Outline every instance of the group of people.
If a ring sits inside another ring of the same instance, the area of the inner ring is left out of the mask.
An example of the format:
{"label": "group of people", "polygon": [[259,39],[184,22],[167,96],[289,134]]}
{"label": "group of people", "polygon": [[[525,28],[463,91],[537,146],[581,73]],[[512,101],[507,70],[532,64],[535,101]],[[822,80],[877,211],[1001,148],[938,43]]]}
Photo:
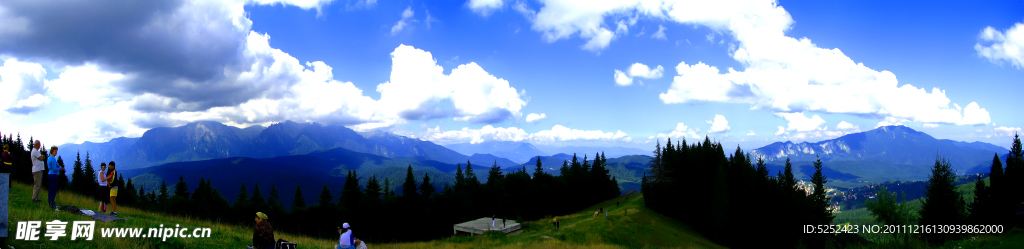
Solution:
{"label": "group of people", "polygon": [[[55,200],[58,188],[59,175],[66,170],[57,162],[58,146],[51,146],[48,152],[42,150],[42,145],[40,141],[36,139],[30,152],[31,168],[34,182],[33,186],[32,197],[32,202],[41,202],[38,197],[43,181],[43,175],[46,174],[48,197],[48,203],[51,209],[58,210]],[[111,211],[110,215],[117,216],[116,209],[116,199],[118,187],[115,181],[116,177],[115,162],[111,161],[107,170],[106,163],[101,163],[101,169],[97,174],[97,180],[100,184],[98,196],[100,200],[100,210],[105,213],[107,205],[105,201],[109,199],[110,203]],[[4,144],[4,155],[8,155],[8,146]],[[4,160],[5,165],[10,165],[5,159]]]}
{"label": "group of people", "polygon": [[[254,232],[253,235],[253,246],[247,248],[266,249],[271,249],[276,247],[274,238],[273,229],[269,221],[269,217],[264,212],[256,212]],[[340,227],[338,228],[339,238],[339,244],[335,246],[335,249],[366,249],[365,245],[361,240],[357,239],[353,236],[353,232],[349,223],[345,223]]]}

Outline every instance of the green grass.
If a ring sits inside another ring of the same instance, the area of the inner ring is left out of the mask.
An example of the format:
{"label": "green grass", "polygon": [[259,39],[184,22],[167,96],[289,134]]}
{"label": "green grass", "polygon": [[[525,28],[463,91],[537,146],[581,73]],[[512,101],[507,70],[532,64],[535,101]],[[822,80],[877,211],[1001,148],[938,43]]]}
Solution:
{"label": "green grass", "polygon": [[[723,248],[704,237],[686,225],[651,211],[643,205],[643,194],[630,195],[628,201],[625,196],[609,200],[576,213],[557,217],[562,227],[556,231],[551,226],[552,216],[536,221],[528,221],[523,223],[524,228],[522,233],[513,235],[491,234],[473,236],[461,235],[433,241],[423,242],[385,244],[375,244],[371,242],[367,245],[374,248]],[[608,218],[601,214],[596,217],[592,214],[602,207],[609,211]],[[616,206],[617,200],[621,205]]]}
{"label": "green grass", "polygon": [[[525,221],[523,232],[514,235],[492,234],[473,236],[459,235],[433,241],[389,244],[368,242],[370,248],[579,248],[721,248],[686,225],[651,211],[643,206],[643,196],[638,194],[609,200],[577,213],[556,217],[562,222],[560,230],[554,231],[550,225],[551,217],[536,221]],[[17,221],[88,221],[93,219],[86,216],[51,210],[45,202],[35,203],[30,201],[31,189],[29,185],[14,183],[11,191],[9,220],[13,224],[8,236],[8,243],[16,248],[242,248],[246,245],[251,245],[252,224],[229,224],[147,211],[122,206],[118,208],[120,216],[129,220],[106,223],[97,221],[94,239],[90,241],[71,241],[69,235],[52,242],[41,236],[39,241],[14,240]],[[100,238],[100,228],[146,228],[161,226],[178,226],[192,228],[211,228],[213,234],[208,238],[170,238],[162,242],[160,238]],[[292,234],[275,232],[276,237],[295,242],[303,248],[330,248],[337,243],[333,238],[327,240]],[[68,192],[59,192],[57,199],[58,205],[72,205],[92,210],[99,204],[90,197]],[[592,215],[601,206],[609,211],[609,217]],[[46,193],[45,188],[39,195],[45,199]],[[616,200],[620,202],[620,206],[615,205]],[[65,231],[70,234],[70,228]]]}
{"label": "green grass", "polygon": [[[19,248],[241,248],[252,243],[252,224],[241,225],[237,224],[225,224],[196,219],[140,210],[128,207],[118,206],[119,217],[129,219],[107,223],[97,221],[93,241],[85,241],[78,239],[72,242],[69,237],[62,237],[55,241],[50,241],[48,237],[40,237],[40,241],[14,240],[17,221],[50,221],[55,220],[70,221],[82,220],[84,221],[93,220],[87,216],[55,211],[49,208],[45,201],[46,195],[45,187],[40,193],[40,197],[44,202],[37,203],[31,202],[31,186],[14,182],[10,195],[9,220],[12,224],[8,236],[8,244]],[[209,238],[172,238],[162,242],[160,238],[101,238],[99,232],[101,228],[124,228],[135,227],[142,228],[157,227],[161,225],[173,227],[179,223],[181,227],[196,228],[208,227],[213,232]],[[92,198],[69,192],[60,192],[57,196],[57,205],[73,205],[85,209],[95,210],[99,203]],[[326,240],[285,233],[275,233],[276,238],[297,242],[305,248],[328,248],[337,242],[333,240]],[[65,231],[70,235],[70,228]]]}

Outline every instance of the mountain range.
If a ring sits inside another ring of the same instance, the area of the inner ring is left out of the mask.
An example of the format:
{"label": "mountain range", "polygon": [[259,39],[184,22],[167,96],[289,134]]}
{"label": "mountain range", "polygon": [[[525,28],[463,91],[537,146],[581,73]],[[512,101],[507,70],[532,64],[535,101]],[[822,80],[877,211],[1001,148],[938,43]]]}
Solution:
{"label": "mountain range", "polygon": [[768,163],[773,166],[773,174],[789,158],[800,172],[793,172],[799,175],[809,175],[810,162],[819,157],[824,164],[826,175],[830,170],[832,179],[845,181],[925,180],[937,158],[941,157],[949,160],[954,170],[960,175],[987,172],[994,155],[999,154],[1002,160],[1008,149],[991,144],[979,142],[969,143],[935,138],[925,133],[903,126],[884,126],[873,130],[845,135],[838,138],[811,143],[776,142],[749,152],[755,158],[763,156]]}
{"label": "mountain range", "polygon": [[[177,127],[164,127],[151,129],[138,138],[117,138],[105,143],[64,144],[60,146],[62,152],[73,152],[90,153],[90,158],[96,161],[116,161],[121,169],[141,168],[169,163],[235,157],[264,158],[293,155],[300,155],[337,148],[344,148],[349,150],[392,158],[407,157],[419,157],[446,163],[455,163],[464,162],[472,158],[431,142],[405,137],[383,132],[375,132],[360,134],[344,126],[325,126],[315,123],[299,123],[288,121],[266,127],[254,126],[242,129],[210,121],[200,121]],[[497,159],[484,156],[476,156],[480,159]]]}
{"label": "mountain range", "polygon": [[[532,173],[539,158],[546,173],[558,175],[560,166],[575,153],[580,161],[593,159],[594,153],[604,151],[612,174],[616,177],[624,191],[638,188],[640,179],[649,165],[650,153],[641,149],[606,147],[551,147],[541,148],[525,142],[488,142],[442,146],[431,142],[379,131],[357,132],[340,125],[326,126],[315,123],[282,122],[266,127],[237,128],[214,122],[192,122],[182,126],[151,129],[138,138],[116,138],[104,143],[61,144],[61,151],[65,153],[88,152],[94,162],[116,161],[123,173],[151,189],[161,181],[176,182],[178,176],[184,176],[192,187],[199,177],[216,176],[215,186],[223,186],[222,193],[236,192],[239,184],[251,179],[282,186],[293,185],[292,181],[276,181],[272,179],[294,179],[302,184],[335,186],[343,179],[345,170],[357,169],[364,185],[368,175],[394,176],[392,186],[404,178],[404,168],[412,164],[419,178],[428,171],[440,188],[445,181],[439,180],[453,178],[456,166],[471,161],[481,181],[485,181],[487,168],[497,163],[505,172],[524,169]],[[992,144],[977,142],[971,143],[940,139],[904,126],[887,126],[818,142],[777,142],[749,151],[752,156],[765,158],[773,175],[782,169],[786,158],[792,160],[796,177],[806,180],[813,171],[812,161],[819,157],[825,164],[824,172],[833,185],[847,186],[891,180],[925,180],[937,156],[948,158],[959,175],[986,172],[994,154],[1004,155],[1007,149]],[[249,171],[261,172],[269,176],[255,175]],[[567,151],[550,154],[544,151]]]}

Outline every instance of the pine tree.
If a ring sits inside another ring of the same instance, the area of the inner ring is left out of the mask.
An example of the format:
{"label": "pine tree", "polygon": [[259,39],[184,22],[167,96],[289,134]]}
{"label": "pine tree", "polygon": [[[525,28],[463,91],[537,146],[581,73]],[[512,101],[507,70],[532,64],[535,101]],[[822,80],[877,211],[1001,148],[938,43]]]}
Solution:
{"label": "pine tree", "polygon": [[[414,177],[413,172],[411,165],[410,165],[407,170],[406,178],[402,186],[403,193],[403,197],[409,200],[413,200],[418,198],[417,187]],[[469,169],[469,166],[466,167]]]}
{"label": "pine tree", "polygon": [[[826,177],[822,174],[823,166],[819,156],[813,163],[815,171],[812,175],[811,180],[813,187],[813,191],[810,196],[810,209],[808,213],[812,216],[809,224],[831,224],[835,216],[832,212],[829,203],[831,198],[826,196],[826,190],[824,186],[828,181]],[[812,242],[816,245],[824,245],[825,241],[824,235],[822,236],[812,236],[817,240]]]}
{"label": "pine tree", "polygon": [[295,192],[293,199],[292,208],[293,211],[297,209],[301,209],[306,207],[305,200],[302,194],[301,187],[301,186],[297,184]]}
{"label": "pine tree", "polygon": [[162,181],[159,195],[157,198],[157,203],[161,205],[165,204],[168,198],[169,198],[168,193],[168,188],[165,181]]}
{"label": "pine tree", "polygon": [[367,185],[365,189],[365,197],[369,200],[373,202],[380,200],[381,191],[381,187],[375,175],[368,180]]}
{"label": "pine tree", "polygon": [[797,182],[793,173],[792,168],[792,164],[790,163],[790,159],[787,157],[784,169],[784,173],[782,181],[785,187],[788,187],[793,189],[797,189]]}
{"label": "pine tree", "polygon": [[[926,187],[926,194],[922,201],[920,213],[920,225],[960,225],[965,223],[966,217],[966,211],[965,202],[955,184],[956,176],[952,169],[952,167],[947,159],[937,159],[934,165]],[[925,235],[929,242],[940,244],[949,239],[956,238],[956,234],[931,233]]]}
{"label": "pine tree", "polygon": [[[94,168],[91,160],[90,153],[87,151],[86,159],[83,166],[83,174],[88,181],[83,182],[83,187],[89,191],[90,191],[86,193],[92,193],[91,191],[95,191],[99,186],[95,168]],[[117,185],[120,186],[126,186],[124,185]]]}
{"label": "pine tree", "polygon": [[536,178],[540,176],[545,174],[543,171],[543,169],[540,157],[538,155],[536,162],[536,167],[534,175],[535,179]]}
{"label": "pine tree", "polygon": [[320,207],[329,207],[333,198],[326,184],[323,187],[321,192],[319,196],[319,202],[318,202]]}
{"label": "pine tree", "polygon": [[283,214],[286,212],[280,199],[278,191],[276,188],[276,184],[272,184],[267,201],[271,211],[276,214]]}
{"label": "pine tree", "polygon": [[250,203],[252,204],[252,207],[260,211],[266,211],[268,208],[267,202],[265,198],[263,196],[259,187],[258,182],[255,182],[254,185],[253,189],[253,193],[250,199]]}
{"label": "pine tree", "polygon": [[[67,185],[68,187],[69,181],[69,179],[67,175],[65,170],[63,170],[59,172],[59,178],[58,183],[59,189],[65,189]],[[62,159],[59,155],[57,158],[57,163],[59,167],[64,168],[64,164]]]}
{"label": "pine tree", "polygon": [[[85,184],[86,178],[85,174],[83,173],[81,160],[80,159],[80,153],[76,153],[76,159],[73,165],[72,173],[71,178],[71,189],[77,192],[82,193],[90,193],[90,191],[90,189],[86,189],[87,185]],[[91,191],[95,191],[95,188],[91,190]]]}
{"label": "pine tree", "polygon": [[240,188],[239,193],[234,203],[234,207],[237,208],[248,204],[249,200],[249,199],[245,185],[243,181]]}
{"label": "pine tree", "polygon": [[353,209],[357,207],[361,198],[362,193],[359,187],[359,182],[357,174],[355,170],[350,170],[347,175],[346,180],[343,186],[342,194],[339,200],[340,203],[346,207]]}
{"label": "pine tree", "polygon": [[468,160],[467,162],[467,166],[465,172],[465,183],[467,187],[471,190],[475,190],[476,189],[480,186],[480,182],[479,180],[473,171],[471,164]]}
{"label": "pine tree", "polygon": [[988,217],[992,211],[987,206],[990,200],[989,190],[979,174],[975,182],[975,191],[974,193],[975,197],[972,203],[970,203],[968,208],[969,212],[969,219],[972,224],[980,225],[993,224],[995,223],[986,223],[989,221]]}
{"label": "pine tree", "polygon": [[179,178],[179,182],[175,184],[175,187],[174,196],[180,198],[184,199],[188,199],[188,198],[190,194],[188,191],[188,187],[187,183],[184,182],[184,178],[180,174]]}
{"label": "pine tree", "polygon": [[425,173],[422,184],[419,187],[420,194],[421,194],[424,199],[429,199],[433,196],[436,191],[434,187],[430,182],[429,174]]}
{"label": "pine tree", "polygon": [[495,163],[490,169],[488,172],[487,185],[488,187],[493,188],[497,187],[502,181],[504,177],[503,172],[502,172],[500,167],[496,165],[496,161]]}
{"label": "pine tree", "polygon": [[389,177],[385,177],[384,185],[383,198],[383,199],[387,199],[394,196],[393,190],[391,190],[391,184],[388,178]]}
{"label": "pine tree", "polygon": [[461,191],[465,186],[465,176],[462,171],[461,164],[458,164],[457,167],[455,178],[455,189],[457,189]]}

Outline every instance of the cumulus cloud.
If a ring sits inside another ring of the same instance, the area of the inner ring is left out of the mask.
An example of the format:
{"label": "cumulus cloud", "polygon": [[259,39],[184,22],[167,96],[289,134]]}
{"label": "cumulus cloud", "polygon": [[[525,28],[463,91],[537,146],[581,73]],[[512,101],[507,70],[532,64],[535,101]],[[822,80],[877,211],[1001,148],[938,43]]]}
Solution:
{"label": "cumulus cloud", "polygon": [[747,134],[747,136],[754,136],[756,135],[755,132],[754,133],[751,129]]}
{"label": "cumulus cloud", "polygon": [[3,65],[0,65],[0,88],[4,89],[0,91],[0,110],[13,114],[28,114],[38,110],[50,100],[45,95],[45,81],[46,71],[39,63],[24,62],[12,58],[4,61]]}
{"label": "cumulus cloud", "polygon": [[805,132],[809,131],[822,130],[826,122],[820,116],[816,115],[809,118],[804,115],[804,113],[798,113],[773,113],[777,116],[784,118],[788,123],[786,131],[790,131]]}
{"label": "cumulus cloud", "polygon": [[886,126],[902,126],[904,121],[905,122],[907,121],[896,118],[892,117],[886,117],[881,121],[877,124],[875,128]]}
{"label": "cumulus cloud", "polygon": [[993,129],[993,132],[998,136],[1013,136],[1022,133],[1022,129],[1019,127],[1007,127],[1001,126]]}
{"label": "cumulus cloud", "polygon": [[[533,29],[542,33],[545,40],[552,41],[578,36],[586,41],[585,49],[604,49],[612,39],[601,34],[610,34],[606,17],[641,15],[654,19],[667,20],[682,24],[706,26],[716,33],[733,36],[737,45],[730,50],[730,56],[744,67],[742,71],[730,68],[720,71],[715,67],[699,62],[695,64],[680,63],[676,68],[679,73],[668,90],[658,96],[665,104],[708,101],[751,104],[756,109],[766,109],[776,112],[801,112],[810,111],[896,118],[919,122],[970,125],[984,124],[987,119],[987,112],[978,112],[973,116],[950,106],[951,102],[944,91],[937,88],[919,88],[908,84],[900,85],[892,72],[875,70],[856,62],[837,49],[821,48],[806,38],[797,39],[784,35],[795,23],[790,14],[775,1],[765,0],[700,2],[696,1],[594,1],[555,0],[545,1],[533,20]],[[999,37],[993,34],[993,41]]]}
{"label": "cumulus cloud", "polygon": [[668,133],[660,133],[654,136],[649,137],[649,139],[659,138],[657,139],[666,138],[677,138],[677,139],[689,137],[694,139],[698,139],[702,138],[696,134],[699,132],[699,129],[694,129],[687,126],[683,123],[681,121],[673,130]]}
{"label": "cumulus cloud", "polygon": [[[0,50],[6,60],[0,67],[0,82],[5,90],[0,92],[0,111],[26,113],[44,107],[55,98],[82,108],[71,115],[82,121],[64,117],[45,123],[12,123],[10,119],[0,120],[5,127],[15,127],[26,132],[42,127],[75,127],[47,134],[62,142],[103,141],[120,136],[139,136],[144,129],[160,126],[171,126],[199,120],[212,120],[236,126],[261,125],[288,120],[341,124],[363,129],[384,127],[405,122],[406,118],[417,119],[416,111],[444,109],[444,114],[436,117],[450,117],[472,122],[495,122],[513,117],[519,118],[525,92],[511,87],[507,81],[493,76],[474,63],[462,64],[447,75],[439,72],[438,78],[403,80],[400,75],[437,65],[427,52],[402,45],[392,54],[394,78],[378,87],[382,99],[374,100],[350,82],[334,80],[331,67],[321,62],[301,63],[289,54],[270,46],[270,35],[253,32],[243,7],[248,4],[285,4],[310,9],[320,7],[326,1],[232,1],[134,2],[124,8],[108,8],[125,3],[104,2],[76,3],[37,1],[0,3],[0,20],[15,20],[33,32],[23,33],[6,26],[0,29]],[[399,96],[408,96],[409,88],[421,84],[439,89],[459,89],[445,93],[430,91],[401,100]],[[54,70],[50,75],[40,63],[23,61],[15,58],[31,58]],[[417,60],[412,54],[426,54],[426,60]]]}
{"label": "cumulus cloud", "polygon": [[525,121],[531,123],[535,123],[540,121],[541,120],[546,118],[546,114],[542,113],[540,114],[532,113],[531,113],[526,116]]}
{"label": "cumulus cloud", "polygon": [[939,126],[938,124],[936,124],[926,123],[921,126],[924,128],[935,128]]}
{"label": "cumulus cloud", "polygon": [[715,116],[712,122],[712,120],[707,121],[711,126],[711,128],[707,131],[710,133],[720,133],[725,132],[730,130],[731,128],[732,127],[728,126],[728,122],[724,116],[722,115],[715,115]]}
{"label": "cumulus cloud", "polygon": [[[489,74],[474,62],[461,65],[451,70],[447,76],[430,53],[410,46],[400,45],[392,54],[393,67],[390,80],[377,86],[377,91],[381,93],[380,106],[386,113],[393,113],[410,120],[427,119],[450,115],[465,121],[485,123],[492,123],[515,117],[521,117],[521,109],[526,103],[516,88],[510,86],[508,81]],[[454,108],[454,113],[447,113],[434,107],[443,100],[450,101]]]}
{"label": "cumulus cloud", "polygon": [[851,124],[851,123],[845,121],[841,121],[837,126],[836,129],[839,130],[859,130],[859,126]]}
{"label": "cumulus cloud", "polygon": [[615,71],[614,78],[617,85],[624,86],[628,86],[632,84],[634,77],[638,77],[650,79],[655,79],[663,77],[664,68],[659,65],[653,69],[648,66],[638,62],[629,66],[626,70],[626,72],[616,69]]}
{"label": "cumulus cloud", "polygon": [[623,71],[616,69],[614,74],[614,79],[616,84],[622,86],[628,86],[632,84],[633,82],[632,78],[627,75]]}
{"label": "cumulus cloud", "polygon": [[392,36],[396,35],[402,31],[406,29],[410,22],[414,22],[416,20],[413,20],[414,12],[409,5],[401,14],[401,19],[395,23],[392,27],[390,33]]}
{"label": "cumulus cloud", "polygon": [[429,128],[424,132],[415,136],[419,138],[444,144],[469,142],[474,144],[489,141],[523,141],[535,143],[547,144],[555,142],[576,141],[633,141],[626,133],[621,131],[611,132],[605,132],[598,130],[584,130],[572,129],[559,125],[555,125],[551,129],[539,131],[535,133],[528,133],[521,129],[514,127],[494,127],[489,124],[479,129],[464,128],[460,130],[443,131],[439,127]]}
{"label": "cumulus cloud", "polygon": [[1003,33],[990,26],[982,30],[978,38],[979,42],[974,47],[980,57],[986,58],[995,63],[1006,61],[1013,65],[1019,69],[1024,69],[1024,23],[1017,23]]}
{"label": "cumulus cloud", "polygon": [[474,12],[478,13],[482,16],[487,17],[495,11],[500,10],[504,5],[503,0],[471,0],[466,3],[469,8]]}
{"label": "cumulus cloud", "polygon": [[668,29],[663,26],[664,25],[659,25],[659,29],[651,36],[652,39],[656,39],[667,40],[667,38],[665,34],[665,31]]}
{"label": "cumulus cloud", "polygon": [[786,133],[786,129],[784,127],[780,126],[777,127],[777,132],[774,134],[777,136],[781,135]]}

